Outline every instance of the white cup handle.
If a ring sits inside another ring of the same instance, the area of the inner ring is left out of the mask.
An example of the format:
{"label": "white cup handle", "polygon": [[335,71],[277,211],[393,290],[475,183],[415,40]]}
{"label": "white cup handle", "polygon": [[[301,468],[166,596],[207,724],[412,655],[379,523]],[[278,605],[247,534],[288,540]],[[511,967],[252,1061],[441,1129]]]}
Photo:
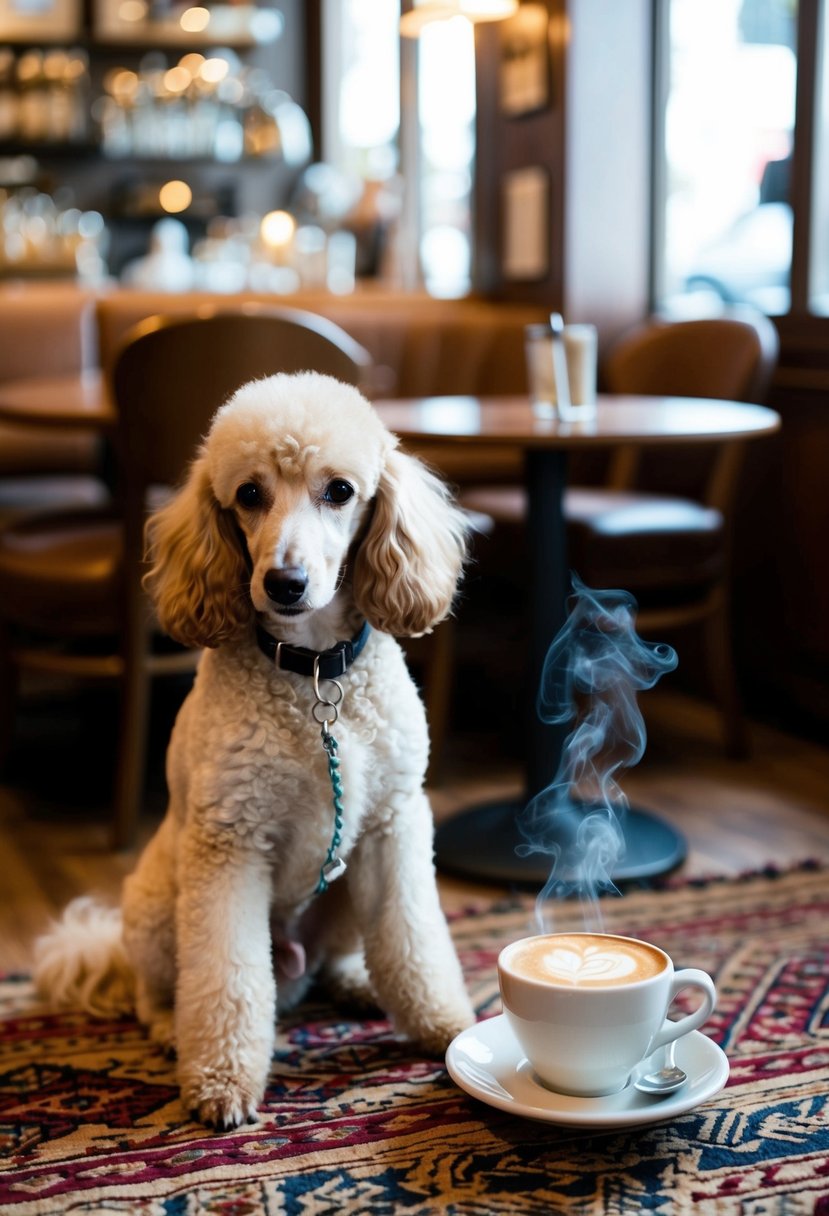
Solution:
{"label": "white cup handle", "polygon": [[703,995],[703,1002],[696,1010],[676,1021],[666,1019],[649,1046],[648,1055],[652,1054],[658,1049],[690,1032],[699,1028],[708,1018],[714,1009],[717,997],[714,982],[708,974],[699,969],[684,969],[675,974],[672,981],[669,1007],[682,988],[691,987],[699,989]]}

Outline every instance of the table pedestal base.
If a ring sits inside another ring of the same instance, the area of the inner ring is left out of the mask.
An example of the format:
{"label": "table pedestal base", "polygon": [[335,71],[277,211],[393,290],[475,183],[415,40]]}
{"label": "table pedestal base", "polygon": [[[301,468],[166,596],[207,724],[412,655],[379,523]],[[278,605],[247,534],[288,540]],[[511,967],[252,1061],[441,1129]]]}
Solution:
{"label": "table pedestal base", "polygon": [[[535,853],[522,858],[515,853],[515,846],[522,840],[516,825],[516,815],[524,806],[523,802],[497,801],[468,809],[438,826],[435,838],[436,863],[440,870],[472,880],[511,885],[530,886],[540,891],[549,876],[551,860],[546,854]],[[645,810],[631,807],[624,812],[622,823],[626,851],[611,875],[619,883],[656,877],[669,872],[681,864],[687,855],[686,842],[679,832],[663,820]]]}

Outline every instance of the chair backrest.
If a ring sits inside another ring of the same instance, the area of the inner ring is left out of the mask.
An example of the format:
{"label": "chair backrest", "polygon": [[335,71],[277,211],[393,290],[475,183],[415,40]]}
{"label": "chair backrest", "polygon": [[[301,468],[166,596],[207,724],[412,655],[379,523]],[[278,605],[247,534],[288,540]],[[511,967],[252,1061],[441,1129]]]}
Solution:
{"label": "chair backrest", "polygon": [[771,321],[761,313],[737,309],[715,318],[673,321],[654,317],[624,335],[612,348],[604,364],[604,378],[609,391],[724,399],[760,403],[765,399],[776,364],[778,349],[777,333]]}
{"label": "chair backrest", "polygon": [[124,475],[136,496],[153,483],[172,485],[180,481],[215,412],[244,382],[282,372],[319,371],[359,387],[372,361],[362,347],[332,322],[303,311],[247,304],[229,311],[211,305],[188,317],[155,316],[144,320],[127,333],[111,372],[112,392],[118,416],[118,441]]}
{"label": "chair backrest", "polygon": [[[708,398],[757,403],[765,401],[777,362],[779,342],[773,322],[751,308],[729,309],[715,318],[676,321],[654,316],[621,337],[611,349],[603,363],[603,383],[609,392]],[[627,448],[620,451],[612,463],[609,479],[616,488],[630,488],[692,496],[725,509],[733,492],[743,445],[687,447],[680,452]]]}

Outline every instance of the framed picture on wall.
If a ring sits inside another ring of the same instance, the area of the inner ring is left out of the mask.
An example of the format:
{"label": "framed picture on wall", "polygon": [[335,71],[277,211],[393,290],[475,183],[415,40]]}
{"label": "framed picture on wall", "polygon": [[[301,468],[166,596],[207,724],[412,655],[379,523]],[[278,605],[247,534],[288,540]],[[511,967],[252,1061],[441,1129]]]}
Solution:
{"label": "framed picture on wall", "polygon": [[550,102],[550,58],[548,37],[549,17],[545,3],[526,3],[521,5],[514,16],[500,23],[500,55],[499,86],[501,111],[508,116],[519,116],[545,108]]}
{"label": "framed picture on wall", "polygon": [[505,280],[531,281],[543,279],[549,271],[550,255],[550,178],[547,170],[539,166],[531,166],[505,173],[502,184],[502,270]]}
{"label": "framed picture on wall", "polygon": [[82,32],[81,0],[0,0],[0,42],[29,41],[41,43],[56,43],[80,37]]}

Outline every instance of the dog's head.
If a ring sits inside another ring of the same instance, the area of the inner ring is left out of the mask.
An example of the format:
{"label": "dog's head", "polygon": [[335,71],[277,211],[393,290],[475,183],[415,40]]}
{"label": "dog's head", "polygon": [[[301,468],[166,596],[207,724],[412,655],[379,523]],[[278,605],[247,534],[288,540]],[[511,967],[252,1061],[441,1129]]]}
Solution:
{"label": "dog's head", "polygon": [[312,615],[338,603],[344,619],[356,610],[376,628],[402,637],[426,633],[450,611],[465,552],[467,524],[441,481],[414,458],[396,450],[396,441],[358,390],[318,373],[276,376],[244,385],[218,412],[184,486],[171,502],[150,518],[147,529],[149,571],[145,579],[163,629],[186,645],[215,647],[247,630],[257,616],[270,632],[287,640],[302,640]]}

